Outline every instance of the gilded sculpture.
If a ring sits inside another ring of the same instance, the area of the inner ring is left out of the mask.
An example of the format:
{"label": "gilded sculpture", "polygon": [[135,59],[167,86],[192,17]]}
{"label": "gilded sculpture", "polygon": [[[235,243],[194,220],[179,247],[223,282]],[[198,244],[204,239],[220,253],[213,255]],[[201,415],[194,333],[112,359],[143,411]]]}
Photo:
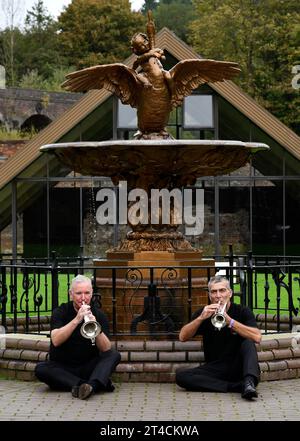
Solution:
{"label": "gilded sculpture", "polygon": [[75,92],[83,92],[93,89],[99,89],[104,88],[118,96],[123,104],[128,104],[132,107],[137,108],[138,132],[135,136],[136,139],[167,139],[172,137],[165,129],[172,109],[182,104],[184,97],[190,95],[193,90],[204,84],[232,79],[239,74],[240,70],[236,62],[219,61],[208,59],[187,59],[179,62],[167,72],[160,63],[164,58],[164,50],[155,47],[155,27],[150,10],[148,11],[147,34],[138,33],[133,36],[131,42],[132,51],[137,57],[132,68],[120,63],[93,66],[82,70],[70,73],[66,76],[67,80],[63,83],[63,87],[67,90]]}

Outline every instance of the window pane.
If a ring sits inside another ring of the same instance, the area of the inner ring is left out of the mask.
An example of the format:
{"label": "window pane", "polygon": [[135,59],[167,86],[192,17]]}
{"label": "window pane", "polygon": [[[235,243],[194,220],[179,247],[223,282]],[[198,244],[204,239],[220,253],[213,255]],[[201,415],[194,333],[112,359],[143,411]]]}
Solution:
{"label": "window pane", "polygon": [[133,128],[133,129],[137,128],[137,116],[136,109],[135,109],[128,105],[123,105],[120,100],[118,102],[117,127],[120,128]]}
{"label": "window pane", "polygon": [[283,255],[283,232],[284,228],[283,219],[283,194],[282,181],[256,180],[253,189],[253,250],[254,254],[276,254]]}
{"label": "window pane", "polygon": [[298,181],[287,181],[285,190],[286,198],[286,220],[284,228],[286,235],[286,255],[299,255],[300,249],[300,227],[299,229],[300,221],[300,180]]}
{"label": "window pane", "polygon": [[252,163],[256,171],[255,175],[272,176],[283,176],[283,149],[281,146],[271,139],[261,131],[253,136],[252,142],[266,143],[270,148],[270,150],[264,151],[260,151],[256,153],[252,156]]}
{"label": "window pane", "polygon": [[17,197],[18,199],[18,210],[23,212],[23,227],[24,249],[24,256],[28,258],[33,257],[47,257],[48,253],[47,220],[47,193],[46,182],[36,182],[22,182],[18,183]]}
{"label": "window pane", "polygon": [[223,255],[228,254],[229,245],[233,245],[233,249],[234,253],[245,253],[249,251],[250,247],[250,181],[236,181],[221,181],[219,189],[219,224],[220,250]]}
{"label": "window pane", "polygon": [[199,235],[192,236],[188,236],[188,239],[191,243],[193,247],[203,249],[203,255],[213,255],[215,252],[215,236],[214,213],[214,187],[204,188],[204,228],[203,232]]}
{"label": "window pane", "polygon": [[212,95],[192,95],[185,98],[184,103],[184,117],[183,126],[186,128],[214,128],[213,115],[213,99]]}
{"label": "window pane", "polygon": [[79,186],[74,179],[74,181],[62,182],[58,182],[55,186],[50,188],[49,209],[50,235],[49,240],[50,252],[54,250],[56,251],[58,256],[78,256],[80,253],[80,191]]}
{"label": "window pane", "polygon": [[284,153],[285,165],[285,175],[288,176],[300,176],[300,172],[299,161],[295,159],[295,157],[291,155],[287,152]]}

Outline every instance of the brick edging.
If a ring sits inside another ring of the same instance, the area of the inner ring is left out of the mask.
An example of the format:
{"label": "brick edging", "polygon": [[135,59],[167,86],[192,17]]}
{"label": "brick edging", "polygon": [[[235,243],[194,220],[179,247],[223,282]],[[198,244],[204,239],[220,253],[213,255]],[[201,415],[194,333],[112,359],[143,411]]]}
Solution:
{"label": "brick edging", "polygon": [[[114,348],[121,352],[121,361],[116,370],[114,377],[123,381],[158,382],[173,382],[175,378],[175,373],[178,368],[185,367],[194,367],[204,361],[202,341],[195,341],[181,342],[177,341],[133,340],[112,341]],[[261,380],[265,381],[281,379],[300,378],[300,336],[291,336],[283,338],[275,337],[264,340],[257,346],[258,358],[261,370]],[[24,380],[35,380],[34,370],[37,363],[48,359],[49,339],[41,340],[37,339],[9,337],[9,334],[5,339],[5,348],[0,349],[0,374],[6,377]]]}

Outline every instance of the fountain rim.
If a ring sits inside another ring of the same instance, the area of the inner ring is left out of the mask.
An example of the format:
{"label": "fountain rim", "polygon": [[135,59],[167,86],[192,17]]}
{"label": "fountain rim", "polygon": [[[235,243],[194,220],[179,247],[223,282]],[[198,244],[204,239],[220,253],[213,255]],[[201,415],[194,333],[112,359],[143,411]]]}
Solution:
{"label": "fountain rim", "polygon": [[264,150],[269,150],[270,148],[267,144],[254,142],[248,142],[228,140],[212,140],[178,139],[158,140],[116,140],[94,141],[64,142],[62,143],[46,144],[40,147],[40,152],[50,152],[58,149],[77,148],[95,148],[120,146],[129,147],[150,147],[157,148],[170,146],[175,147],[183,147],[187,146],[192,147],[202,146],[221,147],[241,147],[255,151]]}

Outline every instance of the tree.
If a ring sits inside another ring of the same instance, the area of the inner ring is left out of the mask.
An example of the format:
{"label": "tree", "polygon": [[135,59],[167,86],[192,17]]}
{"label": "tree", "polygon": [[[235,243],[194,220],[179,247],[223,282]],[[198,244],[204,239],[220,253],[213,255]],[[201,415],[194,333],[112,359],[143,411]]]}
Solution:
{"label": "tree", "polygon": [[23,50],[19,55],[19,59],[23,67],[20,70],[20,77],[22,77],[28,73],[35,71],[37,75],[46,80],[52,76],[57,67],[65,65],[65,61],[63,53],[59,51],[58,38],[58,27],[57,23],[50,15],[42,0],[38,0],[27,13],[25,21],[25,30],[23,34]]}
{"label": "tree", "polygon": [[141,13],[142,11],[143,15],[147,15],[148,10],[154,11],[158,5],[158,1],[156,0],[144,0],[144,3],[141,9]]}
{"label": "tree", "polygon": [[22,88],[37,89],[44,90],[46,87],[46,82],[44,78],[40,75],[39,74],[37,70],[32,70],[27,72],[27,73],[23,75],[18,85]]}
{"label": "tree", "polygon": [[[54,19],[50,16],[44,5],[42,0],[37,0],[31,10],[27,11],[25,22],[25,27],[12,29],[8,27],[0,33],[0,63],[5,66],[7,74],[7,82],[8,86],[14,86],[19,85],[20,80],[41,85],[49,80],[50,82],[58,67],[65,65],[64,56],[59,50],[58,45],[57,24]],[[10,40],[13,30],[13,63],[12,61]]]}
{"label": "tree", "polygon": [[190,24],[189,41],[198,52],[205,57],[235,61],[239,63],[242,71],[238,82],[244,90],[258,100],[261,104],[293,129],[300,133],[299,93],[291,88],[291,68],[300,58],[299,38],[300,4],[298,0],[292,0],[286,1],[276,0],[194,0],[196,19]]}
{"label": "tree", "polygon": [[18,56],[20,43],[23,37],[23,36],[19,28],[10,29],[12,28],[7,28],[0,32],[0,65],[4,66],[6,73],[6,82],[7,86],[12,87],[16,86],[18,82],[19,73],[19,67]]}
{"label": "tree", "polygon": [[17,35],[19,31],[17,28],[17,22],[21,9],[21,0],[1,0],[1,7],[4,14],[6,18],[7,26],[5,30],[2,34],[1,43],[1,50],[3,59],[3,63],[6,69],[8,76],[8,81],[13,87],[15,84],[15,48]]}
{"label": "tree", "polygon": [[59,67],[53,71],[51,77],[45,78],[39,74],[37,70],[32,70],[23,75],[19,83],[19,87],[24,88],[36,89],[48,91],[66,92],[61,88],[61,84],[64,82],[66,74],[75,69],[75,67],[67,66],[69,67]]}
{"label": "tree", "polygon": [[128,0],[82,0],[74,0],[59,17],[58,21],[60,30],[59,38],[60,44],[60,50],[66,55],[68,62],[80,68],[96,64],[101,64],[110,63],[122,60],[130,54],[130,40],[133,34],[138,31],[144,31],[146,26],[145,20],[141,13],[131,11],[130,4]]}
{"label": "tree", "polygon": [[153,14],[157,28],[160,29],[164,27],[168,27],[172,31],[180,38],[186,41],[187,37],[187,32],[189,23],[191,22],[194,16],[194,8],[192,4],[192,0],[161,0],[159,4],[154,11]]}
{"label": "tree", "polygon": [[50,14],[48,13],[47,9],[44,5],[43,0],[39,0],[33,5],[32,10],[27,11],[27,14],[25,20],[25,24],[28,30],[33,33],[39,34],[43,37],[43,31],[47,30],[52,24],[53,26],[54,21]]}

